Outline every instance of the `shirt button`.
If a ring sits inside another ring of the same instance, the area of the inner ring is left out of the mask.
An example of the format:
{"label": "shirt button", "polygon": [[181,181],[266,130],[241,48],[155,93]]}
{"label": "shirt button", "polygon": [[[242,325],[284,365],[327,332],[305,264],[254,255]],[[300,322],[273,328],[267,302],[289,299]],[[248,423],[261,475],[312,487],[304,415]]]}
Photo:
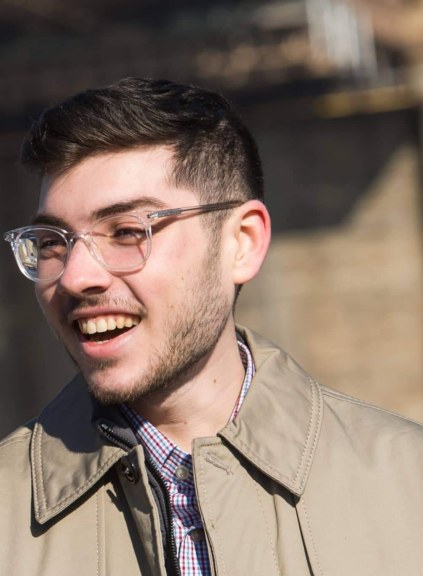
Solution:
{"label": "shirt button", "polygon": [[188,479],[190,474],[189,470],[186,466],[182,465],[181,465],[177,467],[175,471],[175,474],[178,480],[186,480]]}
{"label": "shirt button", "polygon": [[205,538],[204,530],[201,528],[197,528],[199,529],[193,529],[189,534],[190,537],[193,542],[200,542],[204,540]]}

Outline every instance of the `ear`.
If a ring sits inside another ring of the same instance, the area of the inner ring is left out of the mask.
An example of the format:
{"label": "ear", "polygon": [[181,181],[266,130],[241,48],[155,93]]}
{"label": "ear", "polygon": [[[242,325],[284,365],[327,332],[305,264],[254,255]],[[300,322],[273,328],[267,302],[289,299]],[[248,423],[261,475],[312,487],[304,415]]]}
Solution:
{"label": "ear", "polygon": [[254,278],[260,269],[268,250],[271,234],[270,216],[264,204],[258,200],[250,200],[245,203],[236,209],[236,217],[233,223],[234,227],[232,231],[236,240],[232,271],[233,281],[234,285],[241,285]]}

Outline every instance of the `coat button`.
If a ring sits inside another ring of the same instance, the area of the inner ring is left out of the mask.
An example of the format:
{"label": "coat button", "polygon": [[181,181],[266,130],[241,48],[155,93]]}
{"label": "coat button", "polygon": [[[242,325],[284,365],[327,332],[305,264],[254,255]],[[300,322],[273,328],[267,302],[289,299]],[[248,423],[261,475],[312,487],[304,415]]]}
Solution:
{"label": "coat button", "polygon": [[177,467],[175,471],[175,474],[178,480],[182,480],[180,481],[187,480],[189,477],[190,473],[189,469],[185,466],[183,465],[181,465]]}
{"label": "coat button", "polygon": [[137,466],[133,463],[129,457],[123,457],[120,462],[120,470],[122,474],[129,482],[134,483],[138,482],[139,476]]}

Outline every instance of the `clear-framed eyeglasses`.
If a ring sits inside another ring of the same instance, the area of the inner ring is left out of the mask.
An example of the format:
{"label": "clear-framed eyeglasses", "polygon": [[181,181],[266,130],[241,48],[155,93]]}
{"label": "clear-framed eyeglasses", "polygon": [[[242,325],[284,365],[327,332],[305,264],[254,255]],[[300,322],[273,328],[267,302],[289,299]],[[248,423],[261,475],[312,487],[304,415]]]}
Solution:
{"label": "clear-framed eyeglasses", "polygon": [[32,225],[12,230],[4,234],[4,239],[9,242],[19,268],[24,276],[35,282],[52,282],[58,280],[64,271],[73,246],[77,240],[83,241],[91,255],[99,264],[112,273],[128,273],[141,268],[150,255],[152,243],[152,224],[159,219],[170,217],[174,218],[190,212],[203,213],[230,209],[244,204],[243,199],[223,202],[146,212],[129,212],[108,216],[97,221],[89,231],[79,232],[71,232],[54,226],[44,225]]}

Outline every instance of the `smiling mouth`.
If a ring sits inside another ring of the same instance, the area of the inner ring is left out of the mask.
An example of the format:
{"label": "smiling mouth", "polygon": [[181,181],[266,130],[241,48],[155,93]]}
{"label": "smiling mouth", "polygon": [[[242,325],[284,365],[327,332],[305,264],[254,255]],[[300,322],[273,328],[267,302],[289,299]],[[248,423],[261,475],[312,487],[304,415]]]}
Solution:
{"label": "smiling mouth", "polygon": [[120,315],[111,315],[77,319],[76,324],[80,333],[86,341],[101,343],[115,338],[126,332],[131,330],[141,322],[139,316],[119,314]]}

